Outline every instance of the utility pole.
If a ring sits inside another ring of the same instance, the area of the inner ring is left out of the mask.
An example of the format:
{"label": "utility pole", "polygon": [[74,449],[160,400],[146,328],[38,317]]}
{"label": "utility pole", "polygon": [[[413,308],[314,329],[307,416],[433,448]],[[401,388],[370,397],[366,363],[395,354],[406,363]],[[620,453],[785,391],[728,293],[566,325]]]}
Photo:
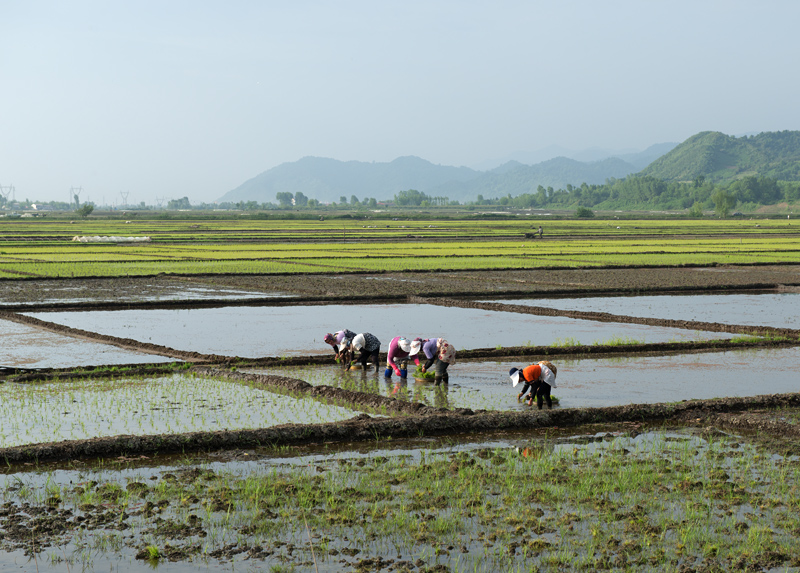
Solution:
{"label": "utility pole", "polygon": [[5,199],[6,199],[6,203],[8,203],[9,196],[13,193],[14,198],[15,200],[15,189],[13,185],[5,186],[0,185],[0,192]]}
{"label": "utility pole", "polygon": [[82,191],[83,191],[82,187],[70,187],[70,199],[69,204],[75,203],[77,208],[80,206],[79,202],[79,198]]}
{"label": "utility pole", "polygon": [[127,206],[127,201],[129,193],[129,192],[125,191],[127,192],[120,192],[120,194],[122,198],[123,204],[123,208]]}

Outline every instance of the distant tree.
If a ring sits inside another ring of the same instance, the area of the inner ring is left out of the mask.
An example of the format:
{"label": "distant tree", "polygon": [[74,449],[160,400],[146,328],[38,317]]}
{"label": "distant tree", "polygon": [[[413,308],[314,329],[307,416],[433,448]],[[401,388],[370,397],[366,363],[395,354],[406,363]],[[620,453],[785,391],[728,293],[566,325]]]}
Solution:
{"label": "distant tree", "polygon": [[308,197],[303,194],[304,193],[297,191],[294,196],[294,202],[295,206],[302,207],[307,205],[309,201]]}
{"label": "distant tree", "polygon": [[340,204],[345,205],[347,204],[347,200],[346,196],[341,196],[340,199]]}
{"label": "distant tree", "polygon": [[313,199],[313,198],[308,200],[307,205],[308,207],[312,207],[313,208],[319,206],[319,202],[317,199]]}
{"label": "distant tree", "polygon": [[360,204],[359,200],[355,195],[351,195],[350,202],[351,205],[358,205]]}
{"label": "distant tree", "polygon": [[92,213],[94,209],[94,204],[86,203],[75,210],[76,214],[78,214],[81,218],[85,218]]}
{"label": "distant tree", "polygon": [[293,194],[289,192],[278,192],[276,195],[276,199],[281,207],[288,207],[292,205]]}
{"label": "distant tree", "polygon": [[374,198],[370,198],[369,201],[369,205],[367,205],[371,208],[377,208],[377,200]]}
{"label": "distant tree", "polygon": [[693,217],[701,217],[703,213],[702,204],[696,201],[693,204],[689,210],[688,214]]}
{"label": "distant tree", "polygon": [[594,217],[595,213],[591,209],[584,207],[578,207],[575,212],[575,216],[581,218],[589,218]]}
{"label": "distant tree", "polygon": [[172,210],[182,210],[191,209],[191,204],[186,196],[176,200],[175,199],[168,201],[167,209]]}
{"label": "distant tree", "polygon": [[395,203],[401,206],[420,206],[423,201],[430,201],[430,197],[414,189],[404,191],[400,191],[394,198]]}
{"label": "distant tree", "polygon": [[711,198],[714,203],[717,215],[723,218],[727,217],[736,204],[736,198],[725,189],[719,189],[712,194]]}

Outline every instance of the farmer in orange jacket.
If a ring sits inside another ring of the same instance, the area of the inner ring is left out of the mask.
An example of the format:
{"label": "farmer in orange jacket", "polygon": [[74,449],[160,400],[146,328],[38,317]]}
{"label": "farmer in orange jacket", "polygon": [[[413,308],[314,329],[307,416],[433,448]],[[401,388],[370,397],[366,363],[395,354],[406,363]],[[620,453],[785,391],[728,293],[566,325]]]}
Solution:
{"label": "farmer in orange jacket", "polygon": [[549,409],[552,408],[552,402],[550,394],[551,388],[556,386],[555,382],[557,369],[553,364],[547,361],[540,361],[539,363],[530,365],[523,369],[513,368],[509,371],[513,386],[516,387],[520,381],[524,382],[523,390],[517,396],[518,401],[522,400],[530,388],[531,392],[527,405],[532,406],[534,398],[536,397],[538,409],[542,409],[544,400],[546,400]]}

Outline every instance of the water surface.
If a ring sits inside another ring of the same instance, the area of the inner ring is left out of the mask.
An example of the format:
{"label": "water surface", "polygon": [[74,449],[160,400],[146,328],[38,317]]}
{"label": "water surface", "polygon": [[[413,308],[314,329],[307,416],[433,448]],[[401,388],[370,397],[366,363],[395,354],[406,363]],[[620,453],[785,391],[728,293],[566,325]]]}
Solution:
{"label": "water surface", "polygon": [[698,321],[751,326],[768,326],[779,328],[800,329],[800,293],[771,293],[767,294],[709,294],[565,298],[550,298],[487,300],[482,302],[493,302],[581,311],[602,312],[620,315],[665,319]]}
{"label": "water surface", "polygon": [[115,346],[67,336],[10,321],[0,320],[0,344],[4,350],[0,366],[20,368],[63,368],[83,366],[171,362],[175,359],[123,349]]}
{"label": "water surface", "polygon": [[29,313],[34,317],[88,331],[162,345],[181,350],[240,357],[297,356],[332,353],[330,347],[322,342],[325,333],[347,328],[356,332],[371,332],[381,340],[384,352],[394,336],[445,337],[458,349],[486,348],[567,343],[593,344],[618,339],[646,342],[659,342],[731,338],[730,334],[628,324],[610,323],[514,313],[419,304],[399,305],[340,305],[261,307],[231,307],[204,309],[107,311]]}
{"label": "water surface", "polygon": [[[800,379],[796,368],[800,360],[800,347],[793,348],[746,350],[662,356],[568,360],[551,358],[558,369],[557,386],[551,393],[560,399],[560,407],[598,407],[645,403],[674,402],[683,400],[749,396],[800,391]],[[422,402],[435,407],[499,410],[522,410],[528,407],[515,400],[522,387],[513,388],[508,375],[509,368],[528,366],[524,360],[504,361],[462,361],[449,368],[450,385],[438,388],[430,383],[417,383],[413,378],[403,381],[396,376],[386,379],[382,373],[344,372],[336,365],[254,370],[248,371],[283,375],[304,380],[314,385],[326,385]]]}

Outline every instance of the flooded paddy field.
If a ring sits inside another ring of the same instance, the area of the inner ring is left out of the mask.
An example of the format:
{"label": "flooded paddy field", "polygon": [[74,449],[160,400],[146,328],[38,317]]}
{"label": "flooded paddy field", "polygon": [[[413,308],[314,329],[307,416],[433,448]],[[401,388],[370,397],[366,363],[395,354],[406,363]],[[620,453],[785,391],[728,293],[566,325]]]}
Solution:
{"label": "flooded paddy field", "polygon": [[187,432],[262,428],[285,424],[311,424],[351,419],[358,412],[308,398],[295,398],[233,382],[186,374],[176,374],[171,376],[130,378],[57,381],[31,384],[8,382],[0,385],[0,448],[31,444],[87,439],[105,436],[128,435],[178,434]]}
{"label": "flooded paddy field", "polygon": [[[573,359],[548,358],[558,367],[557,386],[551,393],[559,399],[557,407],[578,408],[669,402],[684,400],[794,392],[800,391],[796,367],[800,360],[800,347],[774,349],[742,350],[661,356],[643,356]],[[407,381],[396,377],[384,378],[382,364],[379,372],[343,371],[339,365],[257,369],[246,369],[250,372],[282,375],[303,380],[313,385],[325,385],[422,403],[436,408],[509,411],[527,410],[528,406],[517,402],[516,398],[522,387],[513,388],[507,375],[510,368],[527,366],[530,362],[523,359],[498,361],[461,361],[449,368],[450,384],[437,387],[428,382],[419,383],[409,374]]]}
{"label": "flooded paddy field", "polygon": [[92,365],[112,365],[169,362],[169,358],[127,350],[111,345],[66,336],[6,320],[0,320],[0,341],[4,353],[1,366],[19,368],[59,368]]}
{"label": "flooded paddy field", "polygon": [[[231,378],[189,373],[98,381],[54,381],[32,385],[0,384],[0,422],[27,409],[39,416],[17,424],[16,434],[34,428],[26,440],[71,439],[61,466],[38,464],[40,448],[25,446],[33,455],[0,468],[0,571],[197,571],[390,571],[394,572],[643,570],[798,570],[798,482],[798,398],[756,401],[732,399],[700,404],[680,402],[693,398],[796,392],[797,347],[618,358],[549,358],[559,366],[556,409],[540,412],[518,403],[506,372],[529,363],[527,358],[461,360],[450,369],[452,383],[446,388],[384,380],[381,373],[342,372],[336,365],[262,370],[312,383],[308,397],[272,393]],[[460,348],[488,348],[630,339],[654,340],[616,329],[634,327],[648,333],[672,331],[698,339],[693,330],[585,321],[421,304],[391,305],[299,307],[58,313],[70,317],[93,317],[74,327],[123,337],[232,356],[333,356],[322,334],[344,327],[377,333],[385,349],[393,335],[446,336]],[[457,294],[463,285],[484,290],[592,288],[591,276],[602,276],[606,288],[627,288],[616,273],[568,271],[544,285],[541,273],[502,273],[505,282],[494,283],[478,273],[452,273],[452,282],[437,275],[438,284]],[[384,415],[325,405],[321,385],[428,406],[416,414]],[[334,289],[326,278],[286,277],[287,292],[325,285],[339,296],[357,282],[342,276]],[[423,273],[391,280],[358,280],[419,293],[428,284]],[[258,291],[264,277],[232,278],[227,288]],[[723,269],[670,270],[678,275],[723,277]],[[666,270],[637,270],[657,287]],[[48,426],[74,438],[36,434],[40,422]],[[610,423],[604,427],[575,425],[600,420]],[[743,285],[753,280],[742,271],[736,275]],[[762,437],[771,428],[776,447]],[[56,313],[37,313],[49,321]]]}
{"label": "flooded paddy field", "polygon": [[609,314],[665,319],[708,322],[755,326],[768,326],[779,328],[800,329],[800,311],[800,293],[796,292],[786,293],[666,295],[590,297],[570,298],[551,298],[487,300],[481,302],[505,302],[517,305],[537,306],[567,310],[611,313]]}
{"label": "flooded paddy field", "polygon": [[216,462],[206,456],[167,461],[122,459],[96,467],[85,465],[0,474],[0,550],[0,571],[25,570],[68,572],[80,570],[147,571],[348,571],[453,572],[631,570],[782,570],[800,565],[800,520],[796,491],[800,470],[798,457],[779,455],[747,437],[689,428],[628,424],[621,427],[488,436],[391,444],[380,442],[348,451],[332,448],[237,451]]}
{"label": "flooded paddy field", "polygon": [[396,305],[339,305],[217,308],[205,309],[62,312],[25,313],[36,318],[88,331],[200,353],[250,357],[277,356],[300,356],[331,353],[330,347],[322,342],[323,334],[344,328],[373,333],[381,340],[384,353],[393,336],[445,337],[459,349],[557,344],[561,341],[570,344],[590,344],[618,340],[645,342],[659,342],[731,338],[731,334],[632,324],[607,323],[561,317],[523,315],[517,313],[421,304]]}

